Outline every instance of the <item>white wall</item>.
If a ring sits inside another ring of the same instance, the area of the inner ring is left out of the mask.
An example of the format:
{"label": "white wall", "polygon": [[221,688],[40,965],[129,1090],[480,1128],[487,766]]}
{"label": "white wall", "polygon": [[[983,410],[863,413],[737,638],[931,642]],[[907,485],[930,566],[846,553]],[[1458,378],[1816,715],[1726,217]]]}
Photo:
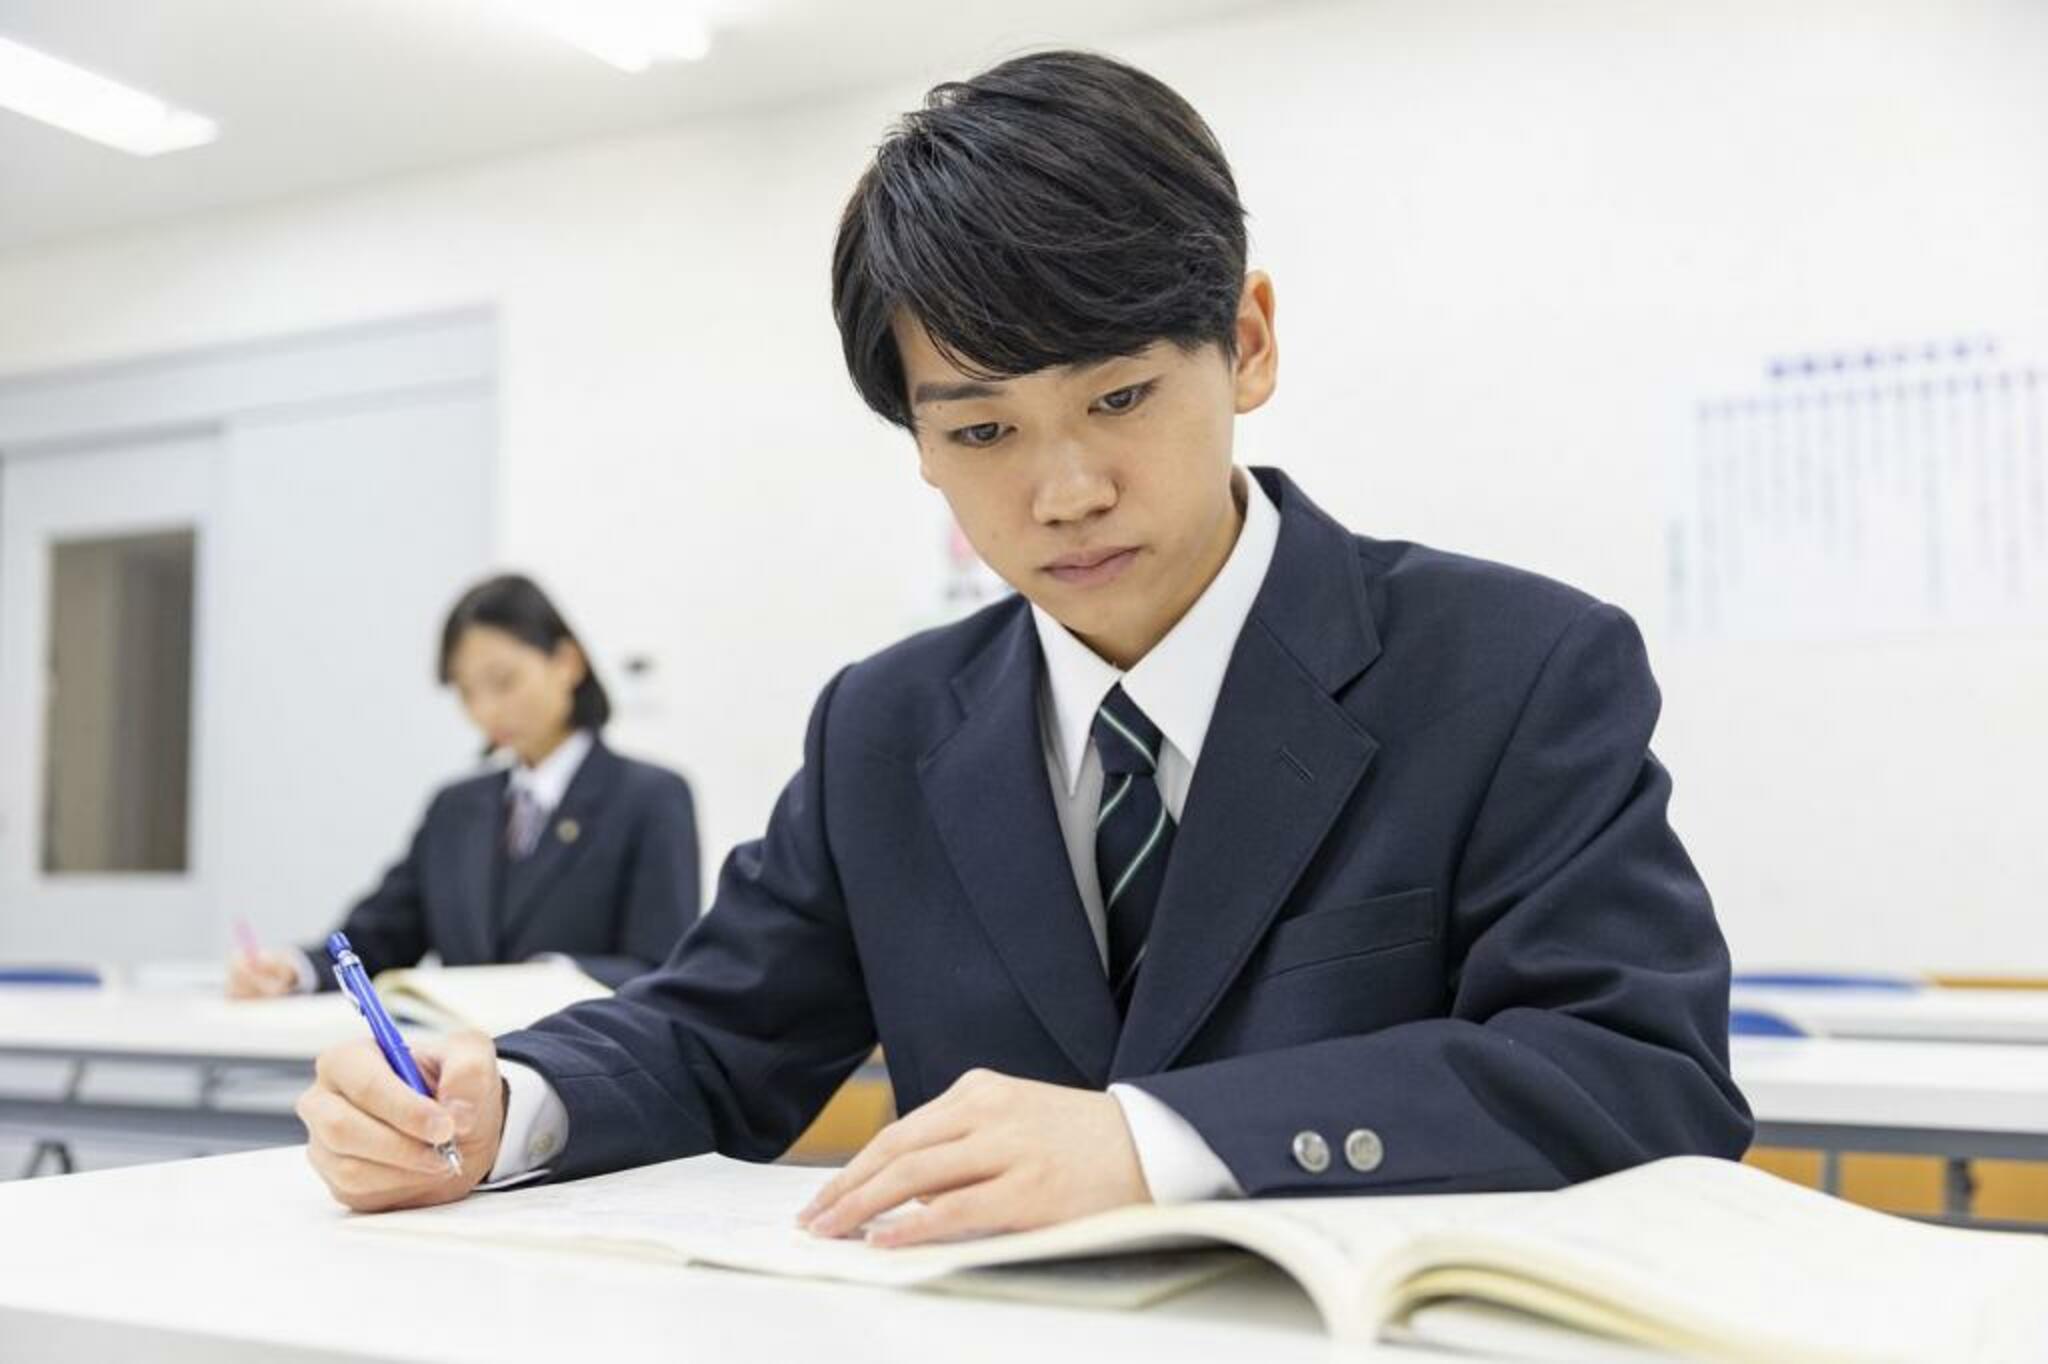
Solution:
{"label": "white wall", "polygon": [[[1318,499],[1362,529],[1516,561],[1575,581],[1633,610],[1649,632],[1668,696],[1660,747],[1678,778],[1677,822],[1707,874],[1741,959],[2048,972],[2048,819],[2037,781],[2048,759],[2048,633],[1759,647],[1678,643],[1664,629],[1661,468],[1675,420],[1706,377],[1792,348],[2036,328],[2048,306],[2048,7],[2020,0],[1889,3],[1510,4],[1405,2],[1298,7],[1130,42],[1118,50],[1186,92],[1219,130],[1252,208],[1256,260],[1277,277],[1286,378],[1276,402],[1241,428],[1247,459],[1286,464]],[[0,374],[482,301],[499,306],[503,337],[499,549],[549,582],[606,658],[647,652],[661,664],[653,684],[625,692],[621,746],[672,760],[698,781],[709,850],[754,833],[795,760],[807,704],[834,666],[899,634],[928,604],[942,524],[902,438],[863,413],[842,375],[826,301],[827,248],[839,204],[888,117],[921,93],[911,84],[850,100],[0,256]]]}

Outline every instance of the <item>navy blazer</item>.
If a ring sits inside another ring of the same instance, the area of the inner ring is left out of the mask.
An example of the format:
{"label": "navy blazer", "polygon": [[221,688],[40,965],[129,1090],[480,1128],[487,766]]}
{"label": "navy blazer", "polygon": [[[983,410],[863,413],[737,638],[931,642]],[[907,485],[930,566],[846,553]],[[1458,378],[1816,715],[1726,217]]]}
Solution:
{"label": "navy blazer", "polygon": [[[436,792],[405,856],[386,873],[380,885],[349,912],[342,927],[369,972],[414,965],[431,949],[447,966],[518,962],[544,952],[567,953],[588,974],[614,987],[664,961],[699,913],[700,875],[693,802],[687,782],[673,771],[619,756],[599,740],[590,747],[530,856],[513,863],[504,854],[508,773],[500,770],[456,781]],[[336,988],[324,945],[308,948],[324,989]]]}
{"label": "navy blazer", "polygon": [[1670,778],[1648,749],[1660,704],[1639,633],[1623,612],[1538,576],[1417,546],[1352,536],[1274,470],[1256,471],[1282,517],[1276,555],[1234,649],[1172,848],[1143,970],[1121,1027],[1057,827],[1035,707],[1043,666],[1027,604],[1013,597],[849,667],[824,690],[809,724],[803,768],[779,797],[764,838],[732,852],[710,910],[662,970],[500,1040],[500,1053],[539,1069],[567,1106],[569,1138],[552,1171],[567,1178],[704,1151],[762,1160],[780,1154],[879,1039],[901,1111],[916,1109],[975,1066],[1072,1087],[1131,1081],[1185,1116],[1251,1195],[1546,1188],[1675,1153],[1741,1154],[1753,1125],[1727,1066],[1729,959],[1706,891],[1665,817]]}

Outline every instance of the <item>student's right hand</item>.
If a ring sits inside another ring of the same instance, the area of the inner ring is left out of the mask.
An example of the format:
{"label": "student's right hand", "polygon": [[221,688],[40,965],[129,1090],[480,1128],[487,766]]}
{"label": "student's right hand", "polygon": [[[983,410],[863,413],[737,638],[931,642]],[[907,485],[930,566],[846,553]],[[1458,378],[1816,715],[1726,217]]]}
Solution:
{"label": "student's right hand", "polygon": [[[315,1081],[294,1106],[308,1133],[308,1159],[338,1202],[359,1213],[435,1205],[460,1200],[485,1178],[496,1160],[504,1123],[504,1091],[492,1040],[473,1030],[414,1045],[413,1054],[436,1099],[419,1096],[394,1074],[374,1042],[366,1038],[331,1048],[318,1058]],[[463,1164],[460,1174],[452,1172],[433,1146],[453,1137]]]}
{"label": "student's right hand", "polygon": [[245,999],[276,997],[293,993],[298,985],[298,967],[290,953],[267,949],[254,953],[238,952],[231,955],[228,962],[227,993],[230,998]]}

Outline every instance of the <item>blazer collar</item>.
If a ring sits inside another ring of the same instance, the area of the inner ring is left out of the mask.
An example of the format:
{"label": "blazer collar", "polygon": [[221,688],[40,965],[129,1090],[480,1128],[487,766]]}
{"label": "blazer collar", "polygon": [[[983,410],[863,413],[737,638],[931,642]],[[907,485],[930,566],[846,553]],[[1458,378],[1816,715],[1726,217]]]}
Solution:
{"label": "blazer collar", "polygon": [[1112,1065],[1112,1079],[1167,1069],[1219,1004],[1361,781],[1380,745],[1340,704],[1339,695],[1379,657],[1379,636],[1368,604],[1356,541],[1277,470],[1254,471],[1281,510],[1281,530],[1272,565],[1232,655],[1201,763],[1196,768],[1168,864],[1145,958]]}
{"label": "blazer collar", "polygon": [[920,760],[918,770],[930,816],[981,926],[1035,1015],[1074,1066],[1082,1083],[1099,1088],[1106,1080],[1120,1022],[1063,846],[1039,731],[1037,697],[1043,664],[1029,614],[1020,600],[1009,606],[1010,617],[951,684],[964,715],[956,728]]}
{"label": "blazer collar", "polygon": [[1271,568],[1253,607],[1253,617],[1265,625],[1290,655],[1331,695],[1338,693],[1374,662],[1381,652],[1380,638],[1366,591],[1356,537],[1308,498],[1293,481],[1277,468],[1256,468],[1252,471],[1281,512],[1281,529]]}
{"label": "blazer collar", "polygon": [[433,922],[434,946],[445,962],[488,962],[494,957],[497,872],[505,834],[505,799],[509,774],[501,768],[462,785],[451,816],[456,882],[454,912],[435,915]]}

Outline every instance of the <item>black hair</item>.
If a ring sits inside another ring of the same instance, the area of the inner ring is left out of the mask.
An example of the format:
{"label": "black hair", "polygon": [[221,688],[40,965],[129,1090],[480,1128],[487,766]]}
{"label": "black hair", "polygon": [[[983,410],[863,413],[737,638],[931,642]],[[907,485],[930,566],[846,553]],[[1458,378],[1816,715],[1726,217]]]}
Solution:
{"label": "black hair", "polygon": [[608,694],[598,678],[591,657],[547,595],[530,578],[516,573],[492,577],[468,589],[451,608],[443,628],[437,680],[444,685],[451,681],[451,661],[463,634],[472,627],[487,627],[504,632],[523,643],[551,655],[562,642],[575,643],[585,662],[584,677],[573,692],[571,726],[599,731],[609,721],[611,710]]}
{"label": "black hair", "polygon": [[990,380],[1131,354],[1164,339],[1190,351],[1212,341],[1232,355],[1246,263],[1245,211],[1219,143],[1196,111],[1161,80],[1105,56],[1052,50],[1007,61],[973,78],[934,86],[922,109],[905,115],[879,147],[842,213],[832,264],[833,308],[849,373],[869,408],[898,426],[912,426],[902,361],[890,327],[899,310],[923,327],[938,351],[964,373]]}

